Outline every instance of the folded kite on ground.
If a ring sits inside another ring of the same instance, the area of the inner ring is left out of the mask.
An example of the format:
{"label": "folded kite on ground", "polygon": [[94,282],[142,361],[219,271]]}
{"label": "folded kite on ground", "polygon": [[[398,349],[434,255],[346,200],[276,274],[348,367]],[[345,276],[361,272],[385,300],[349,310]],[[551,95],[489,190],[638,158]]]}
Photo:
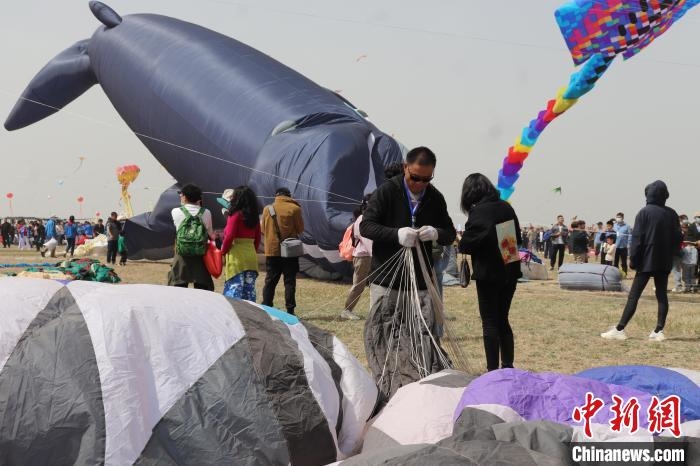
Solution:
{"label": "folded kite on ground", "polygon": [[41,464],[62,465],[85,464],[326,464],[356,453],[361,446],[364,426],[374,407],[378,393],[372,378],[341,342],[332,335],[283,312],[244,301],[227,300],[222,295],[204,291],[153,285],[108,285],[77,280],[66,285],[48,280],[1,278],[0,288],[3,304],[0,321],[0,464]]}

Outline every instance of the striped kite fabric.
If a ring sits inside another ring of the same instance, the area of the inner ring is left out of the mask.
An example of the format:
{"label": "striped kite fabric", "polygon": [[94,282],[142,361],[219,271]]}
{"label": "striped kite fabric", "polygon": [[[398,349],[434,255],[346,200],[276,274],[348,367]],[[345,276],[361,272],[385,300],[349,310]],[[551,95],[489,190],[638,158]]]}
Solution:
{"label": "striped kite fabric", "polygon": [[335,336],[283,312],[205,291],[153,285],[112,285],[90,282],[72,282],[66,285],[52,280],[1,278],[0,285],[3,307],[0,317],[0,464],[49,464],[53,465],[94,464],[324,464],[348,457],[360,450],[365,422],[376,404],[377,390],[370,375]]}

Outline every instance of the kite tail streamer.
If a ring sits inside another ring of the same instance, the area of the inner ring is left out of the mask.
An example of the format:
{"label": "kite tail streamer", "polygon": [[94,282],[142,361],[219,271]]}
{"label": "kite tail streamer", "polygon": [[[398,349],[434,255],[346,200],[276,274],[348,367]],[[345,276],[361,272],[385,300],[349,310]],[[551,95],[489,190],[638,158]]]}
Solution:
{"label": "kite tail streamer", "polygon": [[128,192],[128,185],[122,185],[121,193],[121,197],[125,208],[125,213],[128,219],[129,218],[133,217],[133,211],[130,199],[130,195]]}
{"label": "kite tail streamer", "polygon": [[498,174],[498,187],[502,200],[508,200],[515,190],[514,185],[519,177],[519,173],[537,140],[549,123],[572,107],[579,98],[591,90],[613,61],[614,56],[600,54],[596,54],[587,61],[582,68],[571,76],[568,86],[562,88],[558,91],[556,99],[548,101],[546,109],[539,112],[538,116],[525,127],[513,146],[509,148],[507,157],[503,161],[503,165]]}

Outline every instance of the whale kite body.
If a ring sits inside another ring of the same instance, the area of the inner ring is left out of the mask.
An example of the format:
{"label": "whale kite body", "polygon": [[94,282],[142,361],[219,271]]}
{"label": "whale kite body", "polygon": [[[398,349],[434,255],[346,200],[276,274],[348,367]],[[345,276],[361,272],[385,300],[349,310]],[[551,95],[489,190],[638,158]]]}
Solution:
{"label": "whale kite body", "polygon": [[154,210],[126,221],[129,254],[135,258],[161,259],[172,256],[175,231],[169,211],[179,205],[177,187],[189,182],[199,185],[205,193],[205,204],[211,208],[219,227],[225,223],[213,199],[225,189],[245,184],[251,186],[261,198],[261,204],[270,203],[277,187],[287,187],[302,205],[306,230],[302,238],[308,256],[328,270],[347,270],[336,249],[359,201],[384,180],[383,170],[386,165],[403,160],[402,146],[367,120],[351,103],[270,57],[238,41],[194,24],[161,15],[137,14],[122,17],[102,3],[92,1],[89,7],[102,24],[89,39],[80,41],[59,54],[34,77],[4,123],[7,130],[18,130],[58,111],[95,84],[100,85],[123,120],[178,183],[162,194]]}

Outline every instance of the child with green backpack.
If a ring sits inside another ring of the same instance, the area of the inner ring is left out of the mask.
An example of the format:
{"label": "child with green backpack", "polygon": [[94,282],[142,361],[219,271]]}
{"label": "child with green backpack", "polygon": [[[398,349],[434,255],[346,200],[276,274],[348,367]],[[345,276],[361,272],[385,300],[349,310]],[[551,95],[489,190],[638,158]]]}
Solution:
{"label": "child with green backpack", "polygon": [[189,283],[194,283],[194,288],[214,291],[214,284],[211,276],[207,270],[203,260],[208,240],[214,240],[211,212],[201,206],[202,200],[202,189],[192,184],[187,184],[178,192],[182,205],[171,212],[176,231],[175,253],[171,269],[168,278],[168,286],[188,287]]}

